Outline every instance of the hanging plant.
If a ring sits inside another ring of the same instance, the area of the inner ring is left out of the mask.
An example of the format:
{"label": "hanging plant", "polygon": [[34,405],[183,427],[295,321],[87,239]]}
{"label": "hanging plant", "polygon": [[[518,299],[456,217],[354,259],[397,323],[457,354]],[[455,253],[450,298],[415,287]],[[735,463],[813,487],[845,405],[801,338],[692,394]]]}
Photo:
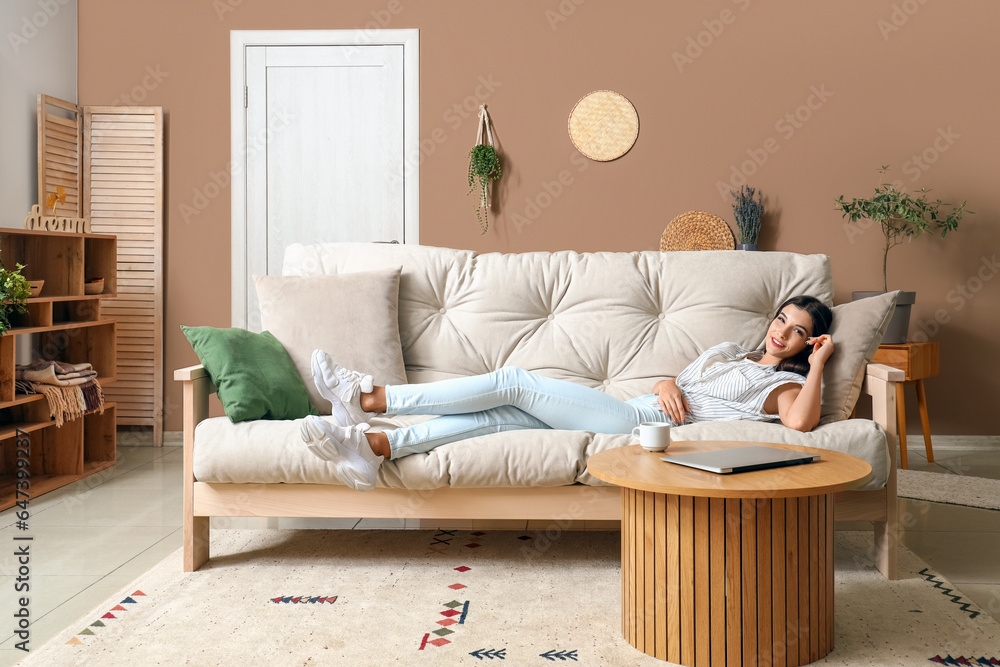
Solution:
{"label": "hanging plant", "polygon": [[490,183],[499,179],[503,175],[500,160],[495,148],[489,118],[484,105],[480,105],[479,126],[477,134],[476,144],[470,151],[468,173],[469,194],[476,190],[477,196],[476,203],[474,207],[483,235],[488,231],[488,212],[491,202]]}

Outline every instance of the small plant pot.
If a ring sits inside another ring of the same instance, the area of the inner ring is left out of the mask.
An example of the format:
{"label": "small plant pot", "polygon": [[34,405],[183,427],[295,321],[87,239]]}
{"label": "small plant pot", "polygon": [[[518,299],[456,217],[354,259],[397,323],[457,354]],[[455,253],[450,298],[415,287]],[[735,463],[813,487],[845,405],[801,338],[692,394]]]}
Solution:
{"label": "small plant pot", "polygon": [[[899,344],[906,343],[909,324],[911,307],[915,302],[916,293],[902,291],[897,295],[894,313],[883,338],[882,344]],[[880,295],[886,293],[882,291],[858,291],[852,293],[852,301],[856,301],[861,299]]]}
{"label": "small plant pot", "polygon": [[751,251],[757,251],[757,243],[744,244],[736,244],[736,250]]}
{"label": "small plant pot", "polygon": [[45,280],[32,280],[28,281],[30,292],[30,297],[36,297],[40,296]]}

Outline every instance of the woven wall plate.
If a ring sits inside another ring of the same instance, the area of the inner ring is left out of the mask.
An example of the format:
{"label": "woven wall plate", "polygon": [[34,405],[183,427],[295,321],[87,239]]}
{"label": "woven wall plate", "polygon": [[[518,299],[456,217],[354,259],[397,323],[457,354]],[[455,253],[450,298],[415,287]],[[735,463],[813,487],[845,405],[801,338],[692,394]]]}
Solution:
{"label": "woven wall plate", "polygon": [[666,226],[661,237],[660,251],[719,250],[735,250],[735,240],[730,228],[724,220],[710,213],[701,211],[690,211],[677,216]]}
{"label": "woven wall plate", "polygon": [[589,93],[579,100],[571,112],[568,121],[568,130],[572,142],[583,155],[597,161],[609,161],[620,157],[630,150],[636,140],[638,133],[638,115],[633,105],[624,96],[612,91],[600,90]]}

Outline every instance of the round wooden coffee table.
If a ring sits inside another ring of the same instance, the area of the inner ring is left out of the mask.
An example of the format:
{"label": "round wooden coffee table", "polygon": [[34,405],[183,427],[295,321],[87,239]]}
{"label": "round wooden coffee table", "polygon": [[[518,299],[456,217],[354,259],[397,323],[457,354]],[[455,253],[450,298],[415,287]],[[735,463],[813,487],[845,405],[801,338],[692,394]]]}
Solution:
{"label": "round wooden coffee table", "polygon": [[[834,621],[833,494],[864,482],[872,472],[868,462],[840,452],[773,443],[722,441],[674,441],[667,452],[653,454],[636,445],[598,452],[588,460],[588,470],[594,477],[622,487],[622,634],[631,645],[649,655],[685,665],[802,665],[822,658],[832,650]],[[757,445],[822,454],[819,461],[805,465],[727,475],[720,475],[666,463],[659,456],[748,446]]]}

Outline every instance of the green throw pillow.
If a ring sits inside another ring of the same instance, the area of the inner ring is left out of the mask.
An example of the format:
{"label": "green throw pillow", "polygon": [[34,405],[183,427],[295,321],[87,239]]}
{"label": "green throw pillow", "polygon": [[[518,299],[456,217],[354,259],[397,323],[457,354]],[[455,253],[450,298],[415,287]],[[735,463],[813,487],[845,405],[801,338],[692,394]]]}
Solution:
{"label": "green throw pillow", "polygon": [[288,353],[279,341],[269,332],[255,333],[236,328],[188,327],[181,325],[182,330],[214,384],[227,416],[234,422],[261,419],[283,420],[298,419],[317,412],[310,402],[306,387]]}

